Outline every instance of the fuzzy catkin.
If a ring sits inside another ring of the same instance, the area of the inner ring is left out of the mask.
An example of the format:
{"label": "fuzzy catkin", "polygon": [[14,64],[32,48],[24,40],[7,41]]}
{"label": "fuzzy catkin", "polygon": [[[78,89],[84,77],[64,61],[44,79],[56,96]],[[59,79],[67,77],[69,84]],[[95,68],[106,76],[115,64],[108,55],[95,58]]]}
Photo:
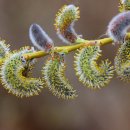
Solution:
{"label": "fuzzy catkin", "polygon": [[13,94],[19,97],[29,97],[34,95],[38,95],[41,90],[43,87],[43,83],[41,79],[37,78],[30,78],[29,74],[30,74],[31,69],[32,69],[35,62],[33,58],[33,60],[25,60],[22,55],[26,53],[30,53],[34,52],[33,48],[25,47],[19,50],[21,51],[15,51],[9,54],[6,58],[1,68],[1,81],[4,87],[5,88],[9,91],[8,92]]}
{"label": "fuzzy catkin", "polygon": [[90,46],[88,47],[79,49],[77,53],[76,54],[74,63],[76,72],[76,74],[79,78],[79,80],[89,88],[94,89],[103,87],[107,85],[112,77],[113,77],[113,68],[114,67],[110,66],[110,62],[107,60],[100,62],[102,63],[98,65],[96,62],[101,54],[100,53],[101,51],[99,46]]}
{"label": "fuzzy catkin", "polygon": [[121,80],[126,81],[130,81],[130,41],[129,40],[127,41],[123,44],[121,46],[118,51],[114,61],[116,62],[114,62],[115,64],[115,69],[117,74]]}
{"label": "fuzzy catkin", "polygon": [[42,28],[37,24],[32,24],[30,27],[29,32],[29,36],[32,43],[32,44],[40,50],[42,50],[46,52],[49,52],[54,46],[54,44],[52,40]]}
{"label": "fuzzy catkin", "polygon": [[74,29],[74,25],[75,21],[77,21],[79,19],[80,15],[79,8],[74,5],[66,5],[62,7],[59,11],[56,16],[55,23],[55,25],[54,23],[57,33],[58,37],[64,42],[69,44],[74,43],[79,36],[77,34]]}
{"label": "fuzzy catkin", "polygon": [[70,84],[67,78],[66,78],[64,73],[65,69],[65,63],[62,61],[64,61],[58,53],[57,57],[56,54],[54,58],[50,58],[50,60],[47,60],[47,61],[44,67],[43,68],[42,72],[43,74],[43,78],[46,84],[46,85],[54,95],[60,97],[58,98],[68,99],[72,99],[76,97],[77,97],[76,90],[74,90],[72,86]]}
{"label": "fuzzy catkin", "polygon": [[112,38],[114,41],[115,42],[123,43],[125,40],[126,35],[128,28],[129,30],[130,24],[130,11],[126,11],[124,12],[123,12],[115,16],[110,22],[108,26],[108,28],[107,32],[111,39]]}

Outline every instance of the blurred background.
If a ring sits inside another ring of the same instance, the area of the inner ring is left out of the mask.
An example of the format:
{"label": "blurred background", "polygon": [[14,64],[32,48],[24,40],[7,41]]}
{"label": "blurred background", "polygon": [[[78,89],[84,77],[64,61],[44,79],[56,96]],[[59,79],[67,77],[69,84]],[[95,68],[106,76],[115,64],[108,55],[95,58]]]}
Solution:
{"label": "blurred background", "polygon": [[[66,56],[67,67],[68,65],[66,75],[77,91],[79,96],[73,100],[67,100],[67,101],[59,99],[51,94],[47,89],[43,89],[39,96],[35,96],[30,98],[26,98],[20,99],[8,93],[1,85],[0,92],[0,130],[130,130],[130,85],[121,81],[115,76],[107,87],[95,92],[88,89],[79,82],[75,74],[73,67],[73,60],[74,52]],[[118,0],[51,0],[0,0],[0,37],[6,40],[7,43],[11,45],[11,50],[18,49],[25,45],[31,45],[28,35],[28,31],[29,27],[32,23],[37,23],[41,25],[55,42],[55,45],[64,45],[57,37],[53,26],[56,12],[65,4],[74,4],[80,7],[81,12],[81,16],[80,20],[76,24],[76,30],[78,34],[82,34],[84,38],[89,39],[97,39],[101,35],[105,33],[107,29],[107,26],[112,17],[118,13]],[[106,45],[108,46],[102,47],[103,53],[102,58],[109,58],[113,62],[115,56],[118,48],[118,46]],[[34,72],[34,76],[37,77],[41,76],[41,69],[43,65],[46,58],[41,58],[37,64]]]}

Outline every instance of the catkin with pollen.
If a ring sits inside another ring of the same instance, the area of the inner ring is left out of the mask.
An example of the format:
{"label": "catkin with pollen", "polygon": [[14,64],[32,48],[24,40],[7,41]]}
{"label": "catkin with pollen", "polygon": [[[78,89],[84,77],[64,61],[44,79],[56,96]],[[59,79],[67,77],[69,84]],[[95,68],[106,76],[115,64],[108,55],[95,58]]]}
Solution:
{"label": "catkin with pollen", "polygon": [[114,67],[110,66],[110,62],[107,60],[100,62],[102,63],[98,65],[96,62],[101,54],[100,53],[101,51],[99,46],[87,46],[89,47],[79,49],[77,53],[76,54],[74,63],[76,72],[76,74],[79,78],[80,81],[88,87],[92,89],[101,88],[105,86],[109,83],[110,80],[113,76],[113,68]]}
{"label": "catkin with pollen", "polygon": [[29,47],[24,47],[19,51],[15,51],[9,54],[6,58],[1,68],[1,81],[4,87],[5,88],[11,93],[19,97],[29,97],[34,95],[38,95],[41,90],[43,87],[43,83],[41,79],[37,78],[31,78],[29,77],[30,71],[32,68],[35,62],[35,60],[34,59],[30,60],[26,60],[22,55],[26,53],[30,53],[34,52],[34,49]]}
{"label": "catkin with pollen", "polygon": [[60,54],[56,54],[52,59],[51,57],[49,61],[48,59],[42,71],[44,80],[46,84],[46,85],[54,95],[60,97],[58,98],[67,99],[72,99],[76,97],[77,97],[76,90],[74,90],[72,86],[70,84],[67,78],[66,78],[64,73],[65,69],[65,65],[64,61],[61,57]]}
{"label": "catkin with pollen", "polygon": [[126,81],[130,81],[130,41],[129,40],[127,41],[123,44],[121,46],[118,51],[114,61],[116,62],[114,62],[115,64],[115,69],[117,74],[121,80]]}
{"label": "catkin with pollen", "polygon": [[62,7],[59,11],[56,16],[55,22],[54,26],[55,24],[55,28],[58,36],[63,42],[71,44],[69,43],[75,43],[76,39],[79,37],[75,31],[74,28],[74,24],[76,20],[77,22],[78,18],[79,20],[80,14],[79,8],[74,5],[66,5]]}

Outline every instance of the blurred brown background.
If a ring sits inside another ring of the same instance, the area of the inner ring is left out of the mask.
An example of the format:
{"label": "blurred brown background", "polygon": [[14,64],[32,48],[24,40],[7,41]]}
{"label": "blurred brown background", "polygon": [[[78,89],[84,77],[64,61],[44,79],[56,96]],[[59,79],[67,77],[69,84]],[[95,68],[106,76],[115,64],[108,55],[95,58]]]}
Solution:
{"label": "blurred brown background", "polygon": [[[51,94],[47,89],[43,89],[42,93],[38,96],[36,96],[29,98],[20,99],[10,94],[1,86],[0,91],[0,130],[130,130],[130,85],[121,81],[115,77],[107,87],[99,91],[94,92],[90,90],[85,87],[80,83],[75,75],[73,67],[73,52],[66,57],[66,61],[68,65],[67,70],[67,75],[70,81],[78,92],[79,97],[74,100],[66,101],[59,99]],[[30,24],[37,23],[41,25],[53,39],[56,45],[64,45],[57,37],[53,26],[55,15],[59,8],[65,4],[73,3],[79,6],[81,11],[81,16],[80,20],[76,24],[76,29],[79,34],[83,34],[83,37],[89,39],[96,39],[102,34],[106,32],[107,26],[112,17],[118,13],[118,0],[0,0],[0,37],[5,40],[11,45],[11,49],[17,49],[25,45],[31,45],[28,35],[28,31]],[[113,62],[115,54],[116,54],[117,46],[108,45],[103,48],[103,58],[109,58]],[[40,71],[45,59],[44,57],[43,62],[39,60],[34,73],[37,78],[41,73]]]}

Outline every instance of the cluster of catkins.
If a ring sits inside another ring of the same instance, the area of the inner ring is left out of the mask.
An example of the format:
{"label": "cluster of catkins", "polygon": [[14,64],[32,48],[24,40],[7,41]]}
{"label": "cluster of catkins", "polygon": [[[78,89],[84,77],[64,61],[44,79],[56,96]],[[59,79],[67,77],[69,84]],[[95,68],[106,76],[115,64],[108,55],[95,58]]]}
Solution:
{"label": "cluster of catkins", "polygon": [[[60,52],[56,52],[54,48],[54,42],[38,24],[32,24],[29,29],[29,36],[32,43],[34,47],[22,47],[19,51],[15,51],[11,52],[8,45],[6,45],[4,41],[0,41],[0,55],[1,71],[0,76],[1,74],[1,81],[3,85],[8,91],[8,92],[13,94],[19,97],[28,97],[38,95],[44,87],[47,87],[54,95],[64,99],[71,99],[77,97],[77,93],[71,85],[69,81],[65,75],[65,71],[66,65],[64,59],[66,53]],[[111,63],[108,59],[98,64],[96,62],[101,55],[101,50],[99,44],[92,46],[85,47],[85,46],[78,49],[75,55],[74,67],[77,75],[82,83],[86,86],[92,89],[99,89],[107,85],[112,78],[114,74],[114,69],[122,80],[129,81],[130,77],[130,61],[129,63],[130,40],[126,41],[126,32],[129,27],[130,23],[130,11],[125,11],[114,17],[109,24],[107,34],[113,39],[114,43],[121,43],[121,46],[115,59],[115,70]],[[82,37],[76,33],[74,29],[74,23],[79,19],[80,15],[79,8],[74,5],[64,5],[59,11],[56,16],[55,22],[54,26],[58,36],[61,40],[69,45],[80,44],[75,42]],[[44,52],[50,54],[48,59],[43,67],[42,72],[43,78],[31,78],[31,71],[33,67],[36,62],[36,59],[28,59],[23,56],[23,54],[34,53],[37,51],[33,48],[35,47],[39,50]]]}

